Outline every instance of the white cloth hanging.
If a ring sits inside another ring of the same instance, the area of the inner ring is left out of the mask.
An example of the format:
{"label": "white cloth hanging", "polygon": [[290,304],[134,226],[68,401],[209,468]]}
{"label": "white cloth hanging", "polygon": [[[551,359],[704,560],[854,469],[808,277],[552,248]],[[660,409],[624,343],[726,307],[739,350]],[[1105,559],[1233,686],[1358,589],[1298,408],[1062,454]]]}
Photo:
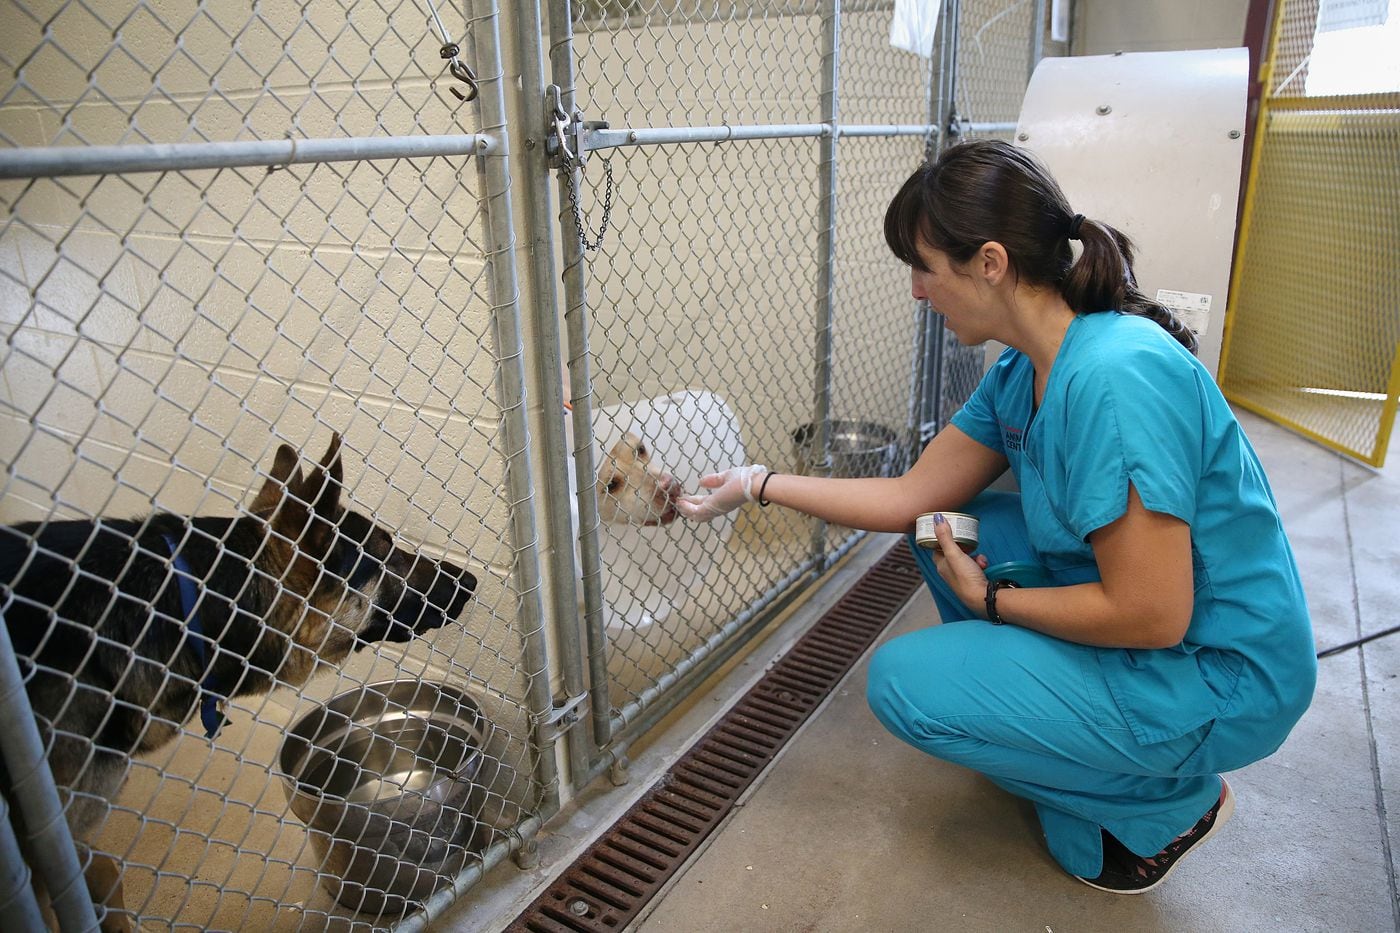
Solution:
{"label": "white cloth hanging", "polygon": [[890,42],[893,46],[928,58],[932,57],[933,43],[942,0],[895,0],[894,10],[890,34]]}

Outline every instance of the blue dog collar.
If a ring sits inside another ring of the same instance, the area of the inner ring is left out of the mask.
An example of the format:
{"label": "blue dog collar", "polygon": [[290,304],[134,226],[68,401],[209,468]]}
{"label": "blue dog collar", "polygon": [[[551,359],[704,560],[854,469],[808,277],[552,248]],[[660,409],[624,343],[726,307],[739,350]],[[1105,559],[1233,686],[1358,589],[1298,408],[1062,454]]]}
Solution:
{"label": "blue dog collar", "polygon": [[206,670],[206,638],[203,632],[198,612],[198,597],[197,578],[185,558],[178,551],[176,542],[169,535],[162,535],[172,556],[172,565],[178,585],[187,633],[187,642],[192,646],[200,669],[205,671],[200,687],[200,714],[207,738],[213,739],[228,719],[219,708],[223,698],[210,689],[213,676],[212,665]]}

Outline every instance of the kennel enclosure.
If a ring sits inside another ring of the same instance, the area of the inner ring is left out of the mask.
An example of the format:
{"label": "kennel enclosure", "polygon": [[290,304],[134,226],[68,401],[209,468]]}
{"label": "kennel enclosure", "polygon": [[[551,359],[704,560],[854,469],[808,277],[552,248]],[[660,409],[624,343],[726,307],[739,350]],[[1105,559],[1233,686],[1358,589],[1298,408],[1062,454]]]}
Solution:
{"label": "kennel enclosure", "polygon": [[[136,920],[191,927],[425,926],[511,853],[528,865],[536,832],[577,789],[605,775],[625,781],[627,748],[860,540],[848,530],[750,507],[723,531],[679,522],[659,529],[602,523],[593,477],[614,436],[642,426],[661,467],[677,475],[737,450],[775,470],[831,470],[846,461],[836,423],[875,425],[869,471],[896,472],[948,417],[981,374],[982,352],[959,347],[908,296],[907,273],[884,250],[879,221],[891,189],[927,154],[966,134],[1011,136],[1029,70],[1042,52],[1043,3],[946,0],[928,56],[890,46],[893,2],[787,2],[381,3],[352,0],[290,6],[73,1],[8,7],[0,98],[0,284],[3,312],[4,523],[243,513],[284,442],[314,461],[331,431],[344,435],[345,503],[395,532],[399,545],[470,567],[480,585],[458,622],[404,645],[376,644],[304,686],[231,701],[228,727],[212,742],[192,728],[159,754],[137,760],[90,845],[123,863],[125,905]],[[491,726],[476,759],[491,765],[470,814],[488,827],[430,895],[402,915],[379,902],[342,903],[306,822],[292,811],[277,757],[284,730],[334,697],[368,684],[424,680],[467,692]],[[65,918],[91,917],[53,789],[34,741],[6,733],[7,807],[44,831],[29,844]],[[27,721],[19,664],[2,691],[7,724]],[[34,907],[17,887],[9,902],[18,917]]]}

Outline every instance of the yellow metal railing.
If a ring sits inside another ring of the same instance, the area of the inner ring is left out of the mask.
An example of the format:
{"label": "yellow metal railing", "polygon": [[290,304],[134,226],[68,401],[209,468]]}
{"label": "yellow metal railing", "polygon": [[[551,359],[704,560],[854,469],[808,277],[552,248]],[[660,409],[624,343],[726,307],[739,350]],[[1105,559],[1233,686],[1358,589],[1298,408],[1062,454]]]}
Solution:
{"label": "yellow metal railing", "polygon": [[1306,96],[1307,71],[1318,8],[1317,0],[1282,0],[1277,8],[1262,78],[1264,90],[1256,131],[1220,368],[1221,385],[1230,400],[1332,448],[1375,466],[1383,465],[1400,394],[1400,90],[1350,95]]}

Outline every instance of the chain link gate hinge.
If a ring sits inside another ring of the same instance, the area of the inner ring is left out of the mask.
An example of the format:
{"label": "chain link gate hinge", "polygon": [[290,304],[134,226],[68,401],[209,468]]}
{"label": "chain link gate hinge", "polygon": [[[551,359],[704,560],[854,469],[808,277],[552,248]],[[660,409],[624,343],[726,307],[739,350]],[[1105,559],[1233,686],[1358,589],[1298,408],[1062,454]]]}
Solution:
{"label": "chain link gate hinge", "polygon": [[551,711],[539,720],[540,738],[543,743],[552,743],[569,731],[581,721],[583,714],[588,710],[588,694],[584,692],[572,697],[555,698],[552,702]]}

